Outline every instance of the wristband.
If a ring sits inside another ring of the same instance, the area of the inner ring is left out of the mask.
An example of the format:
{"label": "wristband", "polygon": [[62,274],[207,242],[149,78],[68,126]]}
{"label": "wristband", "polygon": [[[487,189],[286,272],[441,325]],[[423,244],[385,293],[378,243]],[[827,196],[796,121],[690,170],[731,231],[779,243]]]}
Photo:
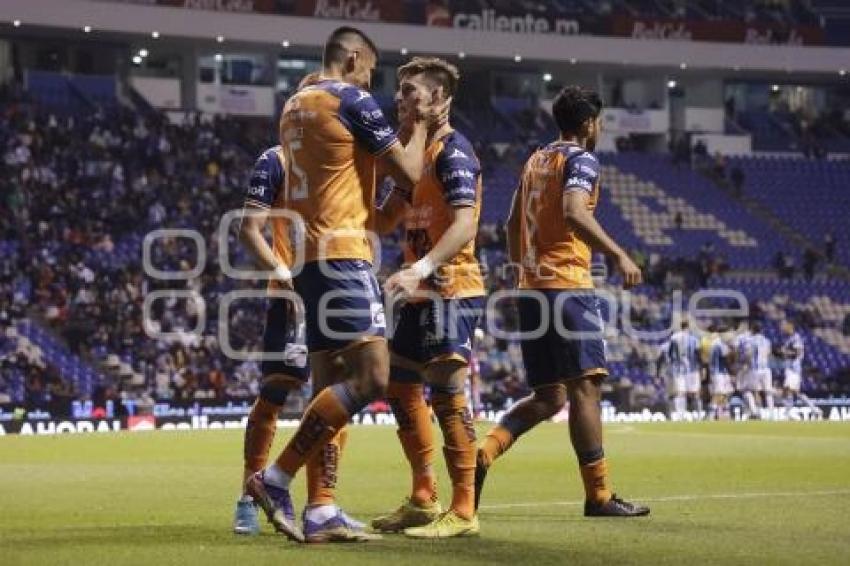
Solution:
{"label": "wristband", "polygon": [[285,266],[279,263],[274,269],[274,273],[276,278],[282,281],[287,282],[292,279],[292,274],[290,270]]}
{"label": "wristband", "polygon": [[435,266],[432,260],[426,256],[418,261],[411,265],[411,269],[422,279],[426,278],[432,274],[435,268]]}

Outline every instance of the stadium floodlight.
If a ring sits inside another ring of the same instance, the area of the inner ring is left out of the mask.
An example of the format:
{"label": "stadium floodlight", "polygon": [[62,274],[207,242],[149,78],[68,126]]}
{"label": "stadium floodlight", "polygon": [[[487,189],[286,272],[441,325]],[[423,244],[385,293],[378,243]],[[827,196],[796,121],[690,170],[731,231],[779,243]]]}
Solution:
{"label": "stadium floodlight", "polygon": [[138,54],[141,58],[145,58],[149,55],[149,51],[146,49],[143,48],[139,50]]}
{"label": "stadium floodlight", "polygon": [[220,62],[223,61],[223,55],[220,53],[216,53],[214,57],[214,58],[216,62]]}
{"label": "stadium floodlight", "polygon": [[20,27],[21,25],[21,20],[17,19],[12,22],[12,23],[14,27]]}
{"label": "stadium floodlight", "polygon": [[155,30],[151,32],[151,37],[154,39],[158,39],[160,36],[160,32]]}
{"label": "stadium floodlight", "polygon": [[522,56],[519,54],[515,54],[514,57],[514,62],[519,63],[522,61]]}
{"label": "stadium floodlight", "polygon": [[466,57],[466,53],[463,51],[462,51],[458,53],[458,57],[461,59],[465,59]]}
{"label": "stadium floodlight", "polygon": [[223,43],[225,40],[224,36],[220,35],[219,34],[216,38],[216,41],[219,43]]}
{"label": "stadium floodlight", "polygon": [[577,63],[577,59],[575,58],[571,58],[570,60],[570,64],[576,65],[575,64]]}
{"label": "stadium floodlight", "polygon": [[88,25],[87,25],[83,27],[84,34],[85,33],[89,33],[92,31],[92,27]]}
{"label": "stadium floodlight", "polygon": [[683,62],[681,62],[679,66],[680,69],[682,70],[686,70],[687,68],[687,63]]}
{"label": "stadium floodlight", "polygon": [[550,73],[544,73],[543,77],[542,77],[544,82],[551,82],[553,78],[552,74]]}
{"label": "stadium floodlight", "polygon": [[777,84],[775,84],[771,86],[771,91],[775,93],[780,91],[780,86]]}
{"label": "stadium floodlight", "polygon": [[847,73],[846,69],[840,69],[838,72],[839,76],[845,76]]}
{"label": "stadium floodlight", "polygon": [[402,47],[400,50],[400,54],[405,57],[408,53],[408,49],[406,47]]}
{"label": "stadium floodlight", "polygon": [[132,62],[136,65],[140,65],[142,62],[142,57],[138,55],[134,56],[133,55]]}
{"label": "stadium floodlight", "polygon": [[281,42],[281,46],[284,48],[289,48],[291,44],[290,45],[290,41],[286,40],[284,40]]}
{"label": "stadium floodlight", "polygon": [[677,86],[677,81],[674,79],[672,79],[668,81],[667,84],[668,89],[675,89]]}

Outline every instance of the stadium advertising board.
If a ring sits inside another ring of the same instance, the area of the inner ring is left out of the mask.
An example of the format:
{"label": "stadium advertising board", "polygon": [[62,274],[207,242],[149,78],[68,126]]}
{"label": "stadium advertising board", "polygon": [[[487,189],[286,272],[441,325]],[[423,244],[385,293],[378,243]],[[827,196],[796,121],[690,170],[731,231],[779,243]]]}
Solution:
{"label": "stadium advertising board", "polygon": [[494,5],[468,0],[433,0],[422,3],[408,3],[395,0],[99,0],[101,1],[231,12],[251,12],[357,21],[395,23],[423,26],[506,33],[573,35],[584,34],[658,40],[707,41],[758,44],[819,45],[826,43],[823,31],[815,26],[787,26],[729,20],[708,20],[702,21],[642,18],[622,15],[598,16],[581,13],[558,12],[543,3],[531,8],[520,2]]}
{"label": "stadium advertising board", "polygon": [[710,21],[668,20],[637,18],[617,16],[612,19],[610,31],[611,35],[639,39],[693,41],[708,41],[755,44],[819,45],[824,43],[823,32],[818,28],[811,26],[788,27],[784,26],[724,20]]}
{"label": "stadium advertising board", "polygon": [[404,3],[396,0],[296,0],[293,13],[300,16],[315,17],[344,20],[397,23],[405,23],[416,19],[408,14]]}
{"label": "stadium advertising board", "polygon": [[[200,412],[191,409],[166,411],[159,415],[140,415],[118,418],[53,418],[43,413],[12,419],[8,418],[11,414],[0,409],[0,436],[15,434],[41,436],[73,434],[128,432],[143,432],[155,430],[172,431],[226,430],[246,428],[248,409],[230,404],[218,408],[211,406]],[[620,411],[613,405],[607,404],[603,407],[602,420],[606,423],[642,423],[667,422],[671,420],[664,412],[647,409],[631,412]],[[823,411],[822,420],[837,422],[850,422],[850,400],[815,400],[816,405]],[[821,420],[810,407],[798,406],[793,408],[778,407],[771,418],[776,421],[810,421]],[[364,426],[392,426],[396,423],[392,413],[385,411],[365,411],[352,418],[352,424]],[[295,428],[299,423],[300,413],[282,414],[277,424],[281,428]],[[487,421],[498,422],[504,411],[492,411],[479,416]],[[737,421],[743,420],[741,406],[738,402],[732,406],[732,420]],[[675,420],[684,421],[698,421],[705,415],[687,413]],[[553,420],[560,421],[567,419],[563,414]]]}
{"label": "stadium advertising board", "polygon": [[498,8],[483,8],[480,2],[428,2],[425,9],[425,26],[449,27],[479,31],[544,34],[574,35],[592,31],[578,17],[554,15],[549,9],[529,10],[519,4],[507,6],[503,5]]}
{"label": "stadium advertising board", "polygon": [[265,13],[286,13],[280,11],[278,5],[288,3],[277,0],[99,0],[103,1],[142,5],[174,7],[181,8],[250,13],[254,12]]}

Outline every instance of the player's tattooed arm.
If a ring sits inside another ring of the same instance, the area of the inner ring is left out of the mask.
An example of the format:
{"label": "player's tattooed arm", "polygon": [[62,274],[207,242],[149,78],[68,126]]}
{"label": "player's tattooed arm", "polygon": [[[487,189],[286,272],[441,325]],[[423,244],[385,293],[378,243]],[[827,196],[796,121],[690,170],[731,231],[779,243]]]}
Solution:
{"label": "player's tattooed arm", "polygon": [[598,250],[614,259],[624,279],[624,287],[628,288],[640,284],[642,277],[641,271],[628,255],[605,231],[592,215],[588,208],[589,194],[584,191],[569,191],[564,193],[562,203],[565,220],[574,231],[594,249]]}

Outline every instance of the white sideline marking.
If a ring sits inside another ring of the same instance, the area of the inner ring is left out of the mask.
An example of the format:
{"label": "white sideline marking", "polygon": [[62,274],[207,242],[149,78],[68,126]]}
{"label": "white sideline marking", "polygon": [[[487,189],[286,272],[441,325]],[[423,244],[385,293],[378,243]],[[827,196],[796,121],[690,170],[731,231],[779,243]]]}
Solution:
{"label": "white sideline marking", "polygon": [[[687,495],[682,495],[651,498],[634,498],[637,502],[656,503],[686,501],[738,499],[747,499],[777,497],[798,497],[844,495],[850,495],[850,489],[845,490],[782,492],[763,492]],[[480,509],[489,510],[529,507],[562,506],[575,506],[584,505],[584,500],[579,501],[558,501],[513,503],[482,505]]]}

